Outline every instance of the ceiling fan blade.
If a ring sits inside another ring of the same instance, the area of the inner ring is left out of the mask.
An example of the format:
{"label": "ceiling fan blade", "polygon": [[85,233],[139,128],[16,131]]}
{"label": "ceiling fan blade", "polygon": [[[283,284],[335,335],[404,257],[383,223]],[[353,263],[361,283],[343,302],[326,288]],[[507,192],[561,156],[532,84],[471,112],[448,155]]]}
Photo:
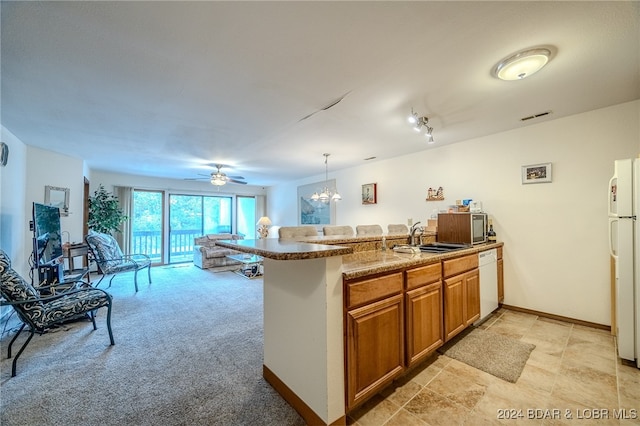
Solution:
{"label": "ceiling fan blade", "polygon": [[209,177],[205,177],[201,178],[183,178],[183,180],[195,181],[196,180],[208,180],[211,178]]}
{"label": "ceiling fan blade", "polygon": [[234,179],[227,179],[227,182],[232,183],[238,184],[242,184],[244,185],[248,183],[244,181],[234,180],[236,179]]}
{"label": "ceiling fan blade", "polygon": [[227,175],[228,178],[237,179],[244,180],[245,178],[241,176]]}

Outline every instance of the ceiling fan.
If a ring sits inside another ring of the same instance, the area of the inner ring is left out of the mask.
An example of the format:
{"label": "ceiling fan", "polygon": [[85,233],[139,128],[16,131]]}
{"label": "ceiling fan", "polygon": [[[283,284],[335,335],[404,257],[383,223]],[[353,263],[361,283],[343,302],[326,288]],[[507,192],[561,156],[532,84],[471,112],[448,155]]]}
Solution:
{"label": "ceiling fan", "polygon": [[221,186],[227,183],[243,184],[243,185],[248,183],[244,181],[245,178],[241,176],[229,176],[220,171],[222,167],[229,167],[222,164],[210,164],[211,166],[216,167],[217,170],[209,175],[199,174],[203,178],[187,178],[184,180],[210,180],[211,183],[216,186]]}

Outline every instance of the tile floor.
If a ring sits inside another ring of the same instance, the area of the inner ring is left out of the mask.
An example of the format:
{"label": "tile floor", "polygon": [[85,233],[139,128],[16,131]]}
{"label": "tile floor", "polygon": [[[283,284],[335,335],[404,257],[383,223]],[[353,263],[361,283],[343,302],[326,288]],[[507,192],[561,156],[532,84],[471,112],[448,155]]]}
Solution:
{"label": "tile floor", "polygon": [[544,425],[569,424],[640,425],[640,370],[620,362],[616,355],[614,338],[606,331],[508,310],[500,309],[480,326],[485,329],[522,340],[536,345],[519,379],[514,385],[444,355],[435,354],[422,367],[400,379],[378,395],[350,414],[348,424],[357,426],[392,425],[410,426],[445,425],[539,424]]}

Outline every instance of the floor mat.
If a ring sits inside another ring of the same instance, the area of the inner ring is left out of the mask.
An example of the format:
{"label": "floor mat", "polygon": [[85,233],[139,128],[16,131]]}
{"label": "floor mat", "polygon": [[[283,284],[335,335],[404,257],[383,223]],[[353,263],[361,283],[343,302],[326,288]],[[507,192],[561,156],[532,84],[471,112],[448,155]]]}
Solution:
{"label": "floor mat", "polygon": [[473,327],[439,348],[438,352],[486,372],[511,383],[515,383],[519,377],[535,345],[522,342],[516,339]]}

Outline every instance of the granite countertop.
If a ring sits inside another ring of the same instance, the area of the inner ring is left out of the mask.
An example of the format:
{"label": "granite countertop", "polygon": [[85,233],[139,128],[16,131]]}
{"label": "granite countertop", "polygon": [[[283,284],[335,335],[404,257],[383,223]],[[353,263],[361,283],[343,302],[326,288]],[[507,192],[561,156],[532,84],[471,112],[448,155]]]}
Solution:
{"label": "granite countertop", "polygon": [[268,239],[248,240],[222,240],[216,241],[217,245],[246,253],[255,254],[269,259],[280,260],[294,260],[309,259],[347,255],[353,253],[353,248],[336,245],[319,244],[267,238]]}
{"label": "granite countertop", "polygon": [[[318,243],[312,242],[301,242],[275,239],[243,240],[222,240],[216,241],[217,245],[241,252],[255,254],[269,259],[280,260],[295,260],[342,256],[342,266],[343,278],[347,280],[383,273],[403,270],[409,268],[418,267],[448,259],[476,253],[503,246],[502,242],[482,244],[465,249],[441,254],[427,253],[404,253],[396,252],[390,249],[384,251],[376,250],[356,252],[350,247],[342,246],[337,244],[358,241],[380,240],[381,236],[348,237],[340,236],[330,236],[328,237],[313,237],[304,241],[318,241]],[[322,242],[331,242],[337,245],[319,244]]]}
{"label": "granite countertop", "polygon": [[352,279],[365,277],[371,275],[402,270],[409,268],[424,266],[433,263],[448,259],[476,253],[494,248],[503,246],[502,242],[477,245],[466,249],[441,254],[427,253],[403,253],[395,252],[391,249],[384,251],[365,251],[343,256],[343,278],[347,280]]}

